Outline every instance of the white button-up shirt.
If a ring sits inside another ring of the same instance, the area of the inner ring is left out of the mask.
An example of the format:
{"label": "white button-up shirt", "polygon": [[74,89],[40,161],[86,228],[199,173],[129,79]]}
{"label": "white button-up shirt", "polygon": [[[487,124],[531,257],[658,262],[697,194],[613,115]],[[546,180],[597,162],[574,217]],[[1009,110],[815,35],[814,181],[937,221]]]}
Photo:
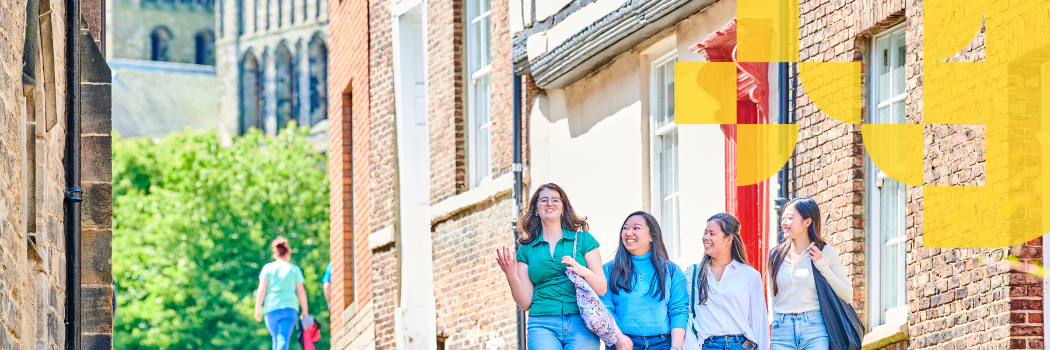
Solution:
{"label": "white button-up shirt", "polygon": [[[776,275],[777,288],[779,293],[773,296],[773,313],[802,313],[820,309],[815,283],[812,273],[811,257],[805,249],[796,262],[789,257],[785,258]],[[853,291],[836,249],[830,243],[821,250],[823,258],[812,263],[827,281],[837,296],[848,303],[852,303]],[[772,295],[772,285],[770,285],[770,292]],[[789,249],[794,249],[789,245]]]}
{"label": "white button-up shirt", "polygon": [[[698,287],[693,285],[693,276],[699,264],[690,265],[686,270],[687,284],[690,296],[690,303],[693,303],[689,316],[683,350],[699,350],[707,337],[739,334],[756,343],[759,350],[770,350],[770,331],[762,278],[760,273],[751,266],[734,260],[724,269],[721,280],[717,280],[709,268],[706,273],[709,289],[707,302],[699,305]],[[700,279],[697,275],[697,284]]]}

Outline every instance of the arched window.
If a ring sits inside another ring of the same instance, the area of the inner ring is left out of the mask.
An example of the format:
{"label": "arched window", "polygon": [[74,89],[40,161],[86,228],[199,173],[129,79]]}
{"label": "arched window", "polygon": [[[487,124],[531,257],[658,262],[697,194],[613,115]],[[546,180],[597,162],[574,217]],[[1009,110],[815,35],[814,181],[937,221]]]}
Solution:
{"label": "arched window", "polygon": [[277,49],[275,66],[276,70],[276,119],[278,129],[285,127],[289,121],[295,119],[295,101],[297,97],[295,86],[294,62],[293,57],[286,44],[281,43]]}
{"label": "arched window", "polygon": [[315,35],[309,46],[309,78],[310,124],[311,126],[322,120],[327,119],[327,48],[320,36]]}
{"label": "arched window", "polygon": [[262,81],[261,76],[261,71],[259,62],[253,53],[249,52],[245,57],[242,66],[242,78],[241,85],[242,107],[240,131],[242,135],[247,132],[249,128],[263,129],[261,85]]}
{"label": "arched window", "polygon": [[172,37],[171,31],[165,27],[161,26],[154,29],[151,34],[151,60],[158,61],[170,61],[171,59],[169,54],[170,44]]}
{"label": "arched window", "polygon": [[196,44],[196,56],[195,63],[203,65],[215,65],[214,45],[215,41],[214,36],[211,31],[205,30],[198,33],[195,38]]}

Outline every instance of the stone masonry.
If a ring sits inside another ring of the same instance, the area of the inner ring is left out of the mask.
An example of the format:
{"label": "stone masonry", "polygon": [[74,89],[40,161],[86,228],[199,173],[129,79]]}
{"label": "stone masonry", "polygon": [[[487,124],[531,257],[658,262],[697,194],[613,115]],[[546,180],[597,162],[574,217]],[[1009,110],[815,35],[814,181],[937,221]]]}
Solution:
{"label": "stone masonry", "polygon": [[[21,0],[0,4],[0,45],[14,49],[0,59],[0,128],[0,217],[0,343],[0,349],[39,349],[64,347],[67,340],[65,327],[67,282],[79,276],[81,332],[77,341],[83,349],[112,349],[111,202],[110,97],[110,72],[101,51],[103,5],[98,1],[82,1],[81,6],[85,20],[76,32],[80,59],[80,75],[71,87],[67,84],[72,62],[66,61],[67,45],[73,42],[67,35],[66,1],[28,2]],[[67,161],[80,166],[82,195],[79,270],[67,269],[69,247],[66,234],[65,203]],[[67,133],[75,131],[66,123],[67,114],[80,112],[80,159],[72,160],[65,157]],[[72,112],[66,102],[70,90],[79,94],[80,103]],[[26,34],[33,32],[31,43],[26,45]]]}

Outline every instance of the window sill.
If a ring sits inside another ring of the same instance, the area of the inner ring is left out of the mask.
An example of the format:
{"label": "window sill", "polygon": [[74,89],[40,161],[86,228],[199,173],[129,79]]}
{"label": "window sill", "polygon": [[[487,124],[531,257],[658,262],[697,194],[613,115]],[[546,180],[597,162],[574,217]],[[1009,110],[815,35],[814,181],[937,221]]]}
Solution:
{"label": "window sill", "polygon": [[478,186],[468,191],[444,200],[432,205],[428,209],[428,214],[431,225],[447,219],[463,211],[482,203],[488,202],[511,192],[513,185],[513,173],[508,173],[497,178],[486,181],[482,181]]}
{"label": "window sill", "polygon": [[908,320],[906,312],[899,316],[892,317],[884,324],[872,328],[870,332],[863,337],[862,346],[862,350],[870,350],[879,349],[900,342],[905,341],[909,338],[908,329]]}

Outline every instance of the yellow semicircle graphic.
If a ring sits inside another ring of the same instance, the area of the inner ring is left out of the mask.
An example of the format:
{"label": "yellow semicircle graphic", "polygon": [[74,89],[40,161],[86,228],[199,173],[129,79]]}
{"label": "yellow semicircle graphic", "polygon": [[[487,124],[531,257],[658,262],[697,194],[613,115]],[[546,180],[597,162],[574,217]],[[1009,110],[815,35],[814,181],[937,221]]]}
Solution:
{"label": "yellow semicircle graphic", "polygon": [[737,142],[737,173],[736,186],[745,186],[759,183],[773,176],[789,159],[793,153],[798,139],[799,129],[798,124],[737,124],[736,128]]}
{"label": "yellow semicircle graphic", "polygon": [[868,155],[879,169],[898,182],[920,187],[924,184],[923,169],[923,124],[862,124],[861,129],[864,145]]}
{"label": "yellow semicircle graphic", "polygon": [[994,3],[990,1],[976,0],[925,0],[923,4],[923,59],[927,62],[939,61],[950,57],[958,53],[974,40],[978,33],[985,18],[985,9]]}
{"label": "yellow semicircle graphic", "polygon": [[861,124],[861,94],[862,68],[860,62],[799,62],[799,77],[807,95],[820,110],[832,118],[845,123]]}

